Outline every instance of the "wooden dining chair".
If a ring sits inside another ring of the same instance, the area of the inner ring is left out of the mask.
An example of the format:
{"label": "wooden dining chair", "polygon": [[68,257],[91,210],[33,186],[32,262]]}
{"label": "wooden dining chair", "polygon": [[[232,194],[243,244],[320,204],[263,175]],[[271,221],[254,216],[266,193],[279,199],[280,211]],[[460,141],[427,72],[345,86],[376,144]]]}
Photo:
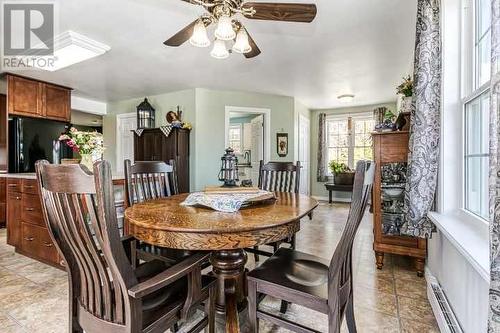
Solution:
{"label": "wooden dining chair", "polygon": [[249,313],[251,332],[258,332],[258,319],[263,319],[290,330],[297,332],[318,332],[312,329],[262,310],[258,308],[258,301],[267,295],[292,303],[300,305],[328,315],[328,333],[340,333],[341,323],[345,313],[348,328],[350,333],[356,332],[353,302],[352,253],[353,244],[356,233],[362,219],[371,191],[374,175],[374,163],[369,161],[359,161],[357,165],[351,204],[347,222],[339,242],[330,261],[309,254],[286,248],[280,248],[274,255],[248,274],[248,287]]}
{"label": "wooden dining chair", "polygon": [[69,332],[113,332],[117,333],[164,332],[169,328],[173,328],[179,321],[185,320],[204,302],[206,315],[189,332],[198,332],[208,325],[210,332],[214,332],[214,315],[215,279],[201,274],[201,263],[206,260],[207,254],[198,253],[173,266],[167,266],[164,262],[157,260],[147,262],[134,269],[126,254],[125,248],[119,234],[115,209],[110,164],[105,161],[94,163],[93,175],[79,165],[53,165],[45,161],[37,161],[36,171],[42,202],[43,214],[53,241],[66,263],[69,279]]}
{"label": "wooden dining chair", "polygon": [[[162,161],[136,161],[133,165],[129,159],[125,159],[124,163],[126,199],[128,207],[132,206],[137,203],[179,194],[175,160],[170,160],[168,164]],[[136,263],[141,260],[146,261],[158,259],[170,264],[172,264],[192,254],[192,252],[183,250],[171,249],[154,246],[138,241],[134,241],[131,245],[132,260]]]}
{"label": "wooden dining chair", "polygon": [[[301,166],[298,160],[295,166],[292,162],[269,162],[265,164],[261,159],[259,169],[258,188],[264,190],[274,192],[284,192],[299,193],[300,183],[300,172]],[[277,251],[281,243],[288,243],[292,249],[295,249],[296,243],[296,237],[294,234],[290,239],[280,242],[274,242],[266,245],[273,247],[273,253],[263,250],[257,246],[256,246],[251,249],[245,249],[249,252],[254,254],[254,258],[256,262],[259,262],[259,255],[270,257]]]}

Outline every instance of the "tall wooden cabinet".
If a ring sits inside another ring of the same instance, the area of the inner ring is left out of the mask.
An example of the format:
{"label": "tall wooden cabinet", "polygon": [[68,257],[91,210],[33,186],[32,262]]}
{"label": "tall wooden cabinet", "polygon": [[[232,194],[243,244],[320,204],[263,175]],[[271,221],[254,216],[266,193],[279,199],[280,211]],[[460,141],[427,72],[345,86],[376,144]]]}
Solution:
{"label": "tall wooden cabinet", "polygon": [[425,239],[401,235],[400,230],[405,218],[403,211],[403,203],[406,178],[409,134],[408,130],[395,132],[372,133],[374,148],[374,158],[376,165],[375,180],[373,190],[373,215],[374,239],[373,248],[375,252],[377,268],[382,269],[385,253],[409,256],[415,258],[415,264],[418,276],[423,276],[425,263],[427,242]]}
{"label": "tall wooden cabinet", "polygon": [[[190,191],[189,172],[189,140],[190,130],[174,128],[167,136],[162,130],[158,128],[152,129],[144,129],[140,135],[134,133],[134,157],[136,161],[163,161],[167,162],[173,158],[176,162],[179,190],[182,194]],[[117,162],[122,164],[122,161]]]}

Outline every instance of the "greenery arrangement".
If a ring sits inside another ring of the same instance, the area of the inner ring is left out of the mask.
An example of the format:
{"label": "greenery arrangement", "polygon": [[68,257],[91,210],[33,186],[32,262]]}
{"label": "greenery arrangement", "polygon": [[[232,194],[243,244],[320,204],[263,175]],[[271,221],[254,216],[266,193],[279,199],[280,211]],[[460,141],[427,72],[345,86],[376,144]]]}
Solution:
{"label": "greenery arrangement", "polygon": [[72,126],[68,133],[64,133],[59,137],[59,141],[64,141],[73,151],[83,155],[89,154],[94,155],[102,154],[104,152],[103,139],[102,134],[95,131],[93,132],[89,132],[79,131]]}
{"label": "greenery arrangement", "polygon": [[329,167],[331,171],[334,175],[336,174],[348,172],[352,172],[352,170],[344,163],[340,163],[333,160],[329,162]]}
{"label": "greenery arrangement", "polygon": [[405,97],[409,97],[413,95],[413,81],[410,75],[406,76],[408,77],[403,77],[403,82],[396,88],[397,94],[401,94],[405,96]]}
{"label": "greenery arrangement", "polygon": [[387,109],[384,114],[384,120],[389,120],[393,121],[396,117],[396,116],[391,110]]}

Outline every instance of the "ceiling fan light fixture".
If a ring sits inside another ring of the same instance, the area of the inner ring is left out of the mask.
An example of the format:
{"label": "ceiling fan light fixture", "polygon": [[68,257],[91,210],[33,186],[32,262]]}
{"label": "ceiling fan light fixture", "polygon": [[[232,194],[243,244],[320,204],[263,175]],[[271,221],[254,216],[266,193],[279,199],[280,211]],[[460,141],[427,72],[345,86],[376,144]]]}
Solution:
{"label": "ceiling fan light fixture", "polygon": [[237,34],[235,43],[233,46],[232,50],[238,53],[244,54],[252,51],[252,49],[249,43],[249,40],[248,35],[245,29],[241,27]]}
{"label": "ceiling fan light fixture", "polygon": [[213,58],[220,59],[225,59],[229,57],[229,52],[226,47],[225,41],[219,39],[215,39],[214,46],[210,54]]}
{"label": "ceiling fan light fixture", "polygon": [[194,28],[193,33],[189,41],[194,46],[202,48],[207,47],[211,44],[211,43],[208,37],[207,32],[205,25],[201,19],[196,23],[196,24]]}
{"label": "ceiling fan light fixture", "polygon": [[215,37],[220,40],[224,41],[233,40],[236,36],[236,34],[233,28],[232,23],[231,17],[226,15],[219,16],[217,29],[215,31]]}

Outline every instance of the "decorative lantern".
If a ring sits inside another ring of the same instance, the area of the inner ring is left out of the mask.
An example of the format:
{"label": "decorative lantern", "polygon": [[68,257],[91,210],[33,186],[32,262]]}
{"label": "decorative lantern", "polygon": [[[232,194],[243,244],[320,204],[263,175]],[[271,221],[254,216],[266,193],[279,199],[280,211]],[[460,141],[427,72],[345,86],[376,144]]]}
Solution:
{"label": "decorative lantern", "polygon": [[148,101],[146,97],[143,102],[140,103],[137,107],[137,128],[139,129],[150,128],[154,128],[155,126],[155,110]]}
{"label": "decorative lantern", "polygon": [[219,181],[224,181],[223,187],[232,187],[237,186],[237,181],[239,181],[238,176],[238,166],[237,168],[238,160],[233,149],[229,147],[224,151],[226,152],[221,158],[222,163],[221,164],[221,169],[219,175]]}

